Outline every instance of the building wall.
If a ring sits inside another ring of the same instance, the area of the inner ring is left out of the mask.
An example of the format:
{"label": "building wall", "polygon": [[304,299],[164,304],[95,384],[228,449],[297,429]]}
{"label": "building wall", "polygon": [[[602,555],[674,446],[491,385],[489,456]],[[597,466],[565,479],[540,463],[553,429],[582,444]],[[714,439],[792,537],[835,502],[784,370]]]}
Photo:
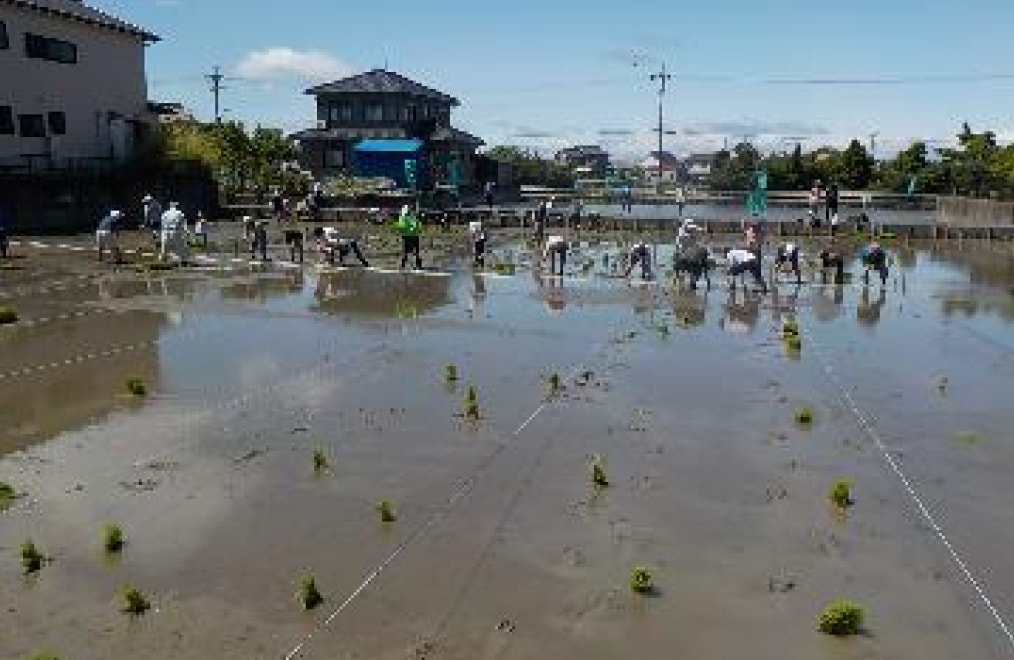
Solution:
{"label": "building wall", "polygon": [[[144,45],[141,37],[0,3],[0,21],[5,23],[9,47],[0,51],[0,106],[12,106],[15,119],[15,135],[0,135],[0,164],[17,164],[23,154],[52,154],[57,161],[80,158],[106,158],[126,155],[132,144],[133,126],[123,120],[147,121],[147,92]],[[72,42],[77,46],[77,62],[70,64],[30,58],[25,53],[25,32]],[[66,119],[66,134],[61,136],[51,136],[48,126],[46,138],[26,138],[18,135],[18,114],[45,114],[50,112],[64,112]],[[124,120],[111,118],[110,113],[118,113]]]}

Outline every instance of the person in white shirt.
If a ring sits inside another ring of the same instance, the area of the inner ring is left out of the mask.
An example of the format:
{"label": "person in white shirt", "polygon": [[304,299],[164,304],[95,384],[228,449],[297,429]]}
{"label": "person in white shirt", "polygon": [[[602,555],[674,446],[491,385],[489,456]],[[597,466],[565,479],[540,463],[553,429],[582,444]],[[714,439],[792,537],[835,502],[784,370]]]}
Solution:
{"label": "person in white shirt", "polygon": [[472,244],[474,261],[472,265],[476,268],[483,268],[485,263],[486,246],[488,237],[485,229],[481,221],[473,221],[468,224],[468,229]]}
{"label": "person in white shirt", "polygon": [[729,274],[731,279],[730,288],[735,289],[736,285],[736,278],[748,273],[752,275],[761,292],[766,294],[767,290],[767,286],[762,273],[761,262],[754,251],[743,249],[732,249],[727,252],[727,259],[729,266]]}
{"label": "person in white shirt", "polygon": [[[543,261],[549,261],[551,272],[563,276],[568,249],[568,243],[563,237],[554,235],[549,237],[546,241],[543,252]],[[559,266],[557,269],[557,262]]]}
{"label": "person in white shirt", "polygon": [[344,259],[351,254],[355,256],[363,267],[370,267],[355,239],[342,237],[338,229],[333,227],[318,227],[312,232],[315,238],[320,259],[334,265],[337,259],[338,265],[344,266]]}
{"label": "person in white shirt", "polygon": [[169,254],[181,263],[185,263],[188,258],[188,247],[186,241],[186,218],[184,213],[178,209],[178,202],[170,202],[169,209],[161,217],[161,234],[160,259],[165,260]]}

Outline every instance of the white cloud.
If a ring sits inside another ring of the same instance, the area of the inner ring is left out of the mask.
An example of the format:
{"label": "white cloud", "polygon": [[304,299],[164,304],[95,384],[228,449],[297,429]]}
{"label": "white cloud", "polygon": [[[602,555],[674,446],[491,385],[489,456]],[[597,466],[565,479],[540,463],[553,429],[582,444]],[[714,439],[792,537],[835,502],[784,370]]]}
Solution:
{"label": "white cloud", "polygon": [[322,51],[300,51],[285,47],[272,47],[267,49],[252,51],[246,54],[234,68],[239,76],[262,81],[293,77],[312,82],[325,82],[345,77],[354,73],[354,68],[330,54]]}

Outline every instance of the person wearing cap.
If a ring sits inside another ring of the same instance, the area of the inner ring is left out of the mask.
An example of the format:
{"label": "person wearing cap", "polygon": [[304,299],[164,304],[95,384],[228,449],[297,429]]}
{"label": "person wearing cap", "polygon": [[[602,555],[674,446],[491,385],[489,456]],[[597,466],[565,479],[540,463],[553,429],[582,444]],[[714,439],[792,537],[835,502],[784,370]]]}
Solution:
{"label": "person wearing cap", "polygon": [[159,235],[161,218],[163,211],[161,204],[151,194],[147,194],[142,198],[143,216],[144,227],[152,232],[152,239],[155,244],[159,244]]}
{"label": "person wearing cap", "polygon": [[123,216],[122,212],[118,210],[111,210],[107,215],[100,220],[95,235],[98,254],[98,260],[102,263],[105,250],[109,252],[115,263],[121,263],[121,255],[118,243],[118,238],[119,224]]}
{"label": "person wearing cap", "polygon": [[731,279],[730,288],[734,290],[736,287],[736,278],[748,273],[752,275],[757,285],[760,289],[761,293],[767,293],[767,286],[763,276],[761,262],[754,251],[747,249],[733,249],[728,251],[726,255],[729,267],[729,274]]}
{"label": "person wearing cap", "polygon": [[624,278],[629,278],[634,268],[639,264],[641,267],[641,275],[643,280],[649,280],[653,279],[652,270],[652,265],[651,250],[647,243],[638,240],[631,248],[629,254],[628,265],[624,273]]}
{"label": "person wearing cap", "polygon": [[344,266],[345,258],[350,255],[354,255],[363,267],[370,267],[355,239],[342,237],[338,229],[334,227],[317,227],[312,231],[316,242],[319,259],[327,262],[331,265],[335,265],[336,257],[339,266]]}
{"label": "person wearing cap", "polygon": [[401,268],[405,269],[410,253],[415,256],[416,269],[421,270],[423,266],[420,251],[422,223],[406,204],[401,210],[399,217],[395,223],[395,227],[402,236],[402,251]]}
{"label": "person wearing cap", "polygon": [[795,274],[797,284],[802,284],[800,265],[800,256],[801,254],[799,246],[793,242],[788,242],[779,246],[776,253],[775,262],[775,270],[776,274],[788,270]]}
{"label": "person wearing cap", "polygon": [[562,236],[554,235],[549,237],[546,241],[543,252],[543,261],[549,261],[550,269],[551,273],[563,276],[568,249],[568,243]]}
{"label": "person wearing cap", "polygon": [[478,268],[483,268],[485,264],[485,258],[487,239],[487,233],[481,221],[474,221],[469,222],[468,229],[471,240],[473,256],[473,267]]}
{"label": "person wearing cap", "polygon": [[864,273],[863,277],[865,285],[869,283],[869,276],[871,270],[877,271],[880,275],[882,287],[886,286],[889,275],[888,258],[887,254],[883,247],[877,241],[873,241],[860,250],[860,260],[864,268]]}
{"label": "person wearing cap", "polygon": [[267,251],[268,243],[268,237],[267,228],[268,222],[265,220],[259,220],[256,224],[252,233],[251,252],[251,258],[255,259],[259,251],[261,261],[268,261]]}
{"label": "person wearing cap", "polygon": [[161,244],[159,258],[164,261],[169,254],[182,263],[186,263],[188,256],[188,247],[186,243],[186,218],[184,213],[180,210],[177,202],[170,202],[168,210],[161,217]]}

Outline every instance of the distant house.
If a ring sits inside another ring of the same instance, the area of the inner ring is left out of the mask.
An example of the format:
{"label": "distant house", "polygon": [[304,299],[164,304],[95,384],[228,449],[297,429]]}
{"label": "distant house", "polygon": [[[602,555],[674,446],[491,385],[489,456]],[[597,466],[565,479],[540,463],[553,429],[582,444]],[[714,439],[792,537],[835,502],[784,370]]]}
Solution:
{"label": "distant house", "polygon": [[679,182],[683,179],[684,169],[683,165],[676,156],[668,152],[652,151],[648,158],[641,162],[640,166],[644,173],[647,182],[655,184]]}
{"label": "distant house", "polygon": [[610,164],[609,154],[597,145],[579,145],[560,150],[556,153],[555,159],[558,164],[568,168],[578,174],[582,174],[593,177],[604,177]]}
{"label": "distant house", "polygon": [[133,146],[152,119],[148,111],[145,66],[145,47],[160,40],[155,34],[74,0],[0,0],[0,167],[35,169],[72,166],[93,162],[121,160],[131,153]]}
{"label": "distant house", "polygon": [[714,161],[714,154],[692,154],[682,161],[688,177],[692,182],[705,185],[710,177],[712,168]]}
{"label": "distant house", "polygon": [[148,109],[151,114],[159,124],[168,124],[190,122],[195,122],[196,118],[193,114],[189,113],[181,103],[167,102],[148,102]]}
{"label": "distant house", "polygon": [[292,136],[300,145],[300,165],[318,178],[356,173],[356,147],[361,141],[370,140],[371,163],[383,147],[378,141],[391,140],[392,154],[404,148],[404,141],[416,139],[422,141],[426,170],[421,177],[434,184],[449,183],[464,185],[474,183],[474,163],[476,151],[483,140],[451,126],[451,110],[461,104],[456,98],[413,81],[397,73],[383,69],[374,70],[315,87],[305,92],[317,99],[317,126],[298,132]]}

